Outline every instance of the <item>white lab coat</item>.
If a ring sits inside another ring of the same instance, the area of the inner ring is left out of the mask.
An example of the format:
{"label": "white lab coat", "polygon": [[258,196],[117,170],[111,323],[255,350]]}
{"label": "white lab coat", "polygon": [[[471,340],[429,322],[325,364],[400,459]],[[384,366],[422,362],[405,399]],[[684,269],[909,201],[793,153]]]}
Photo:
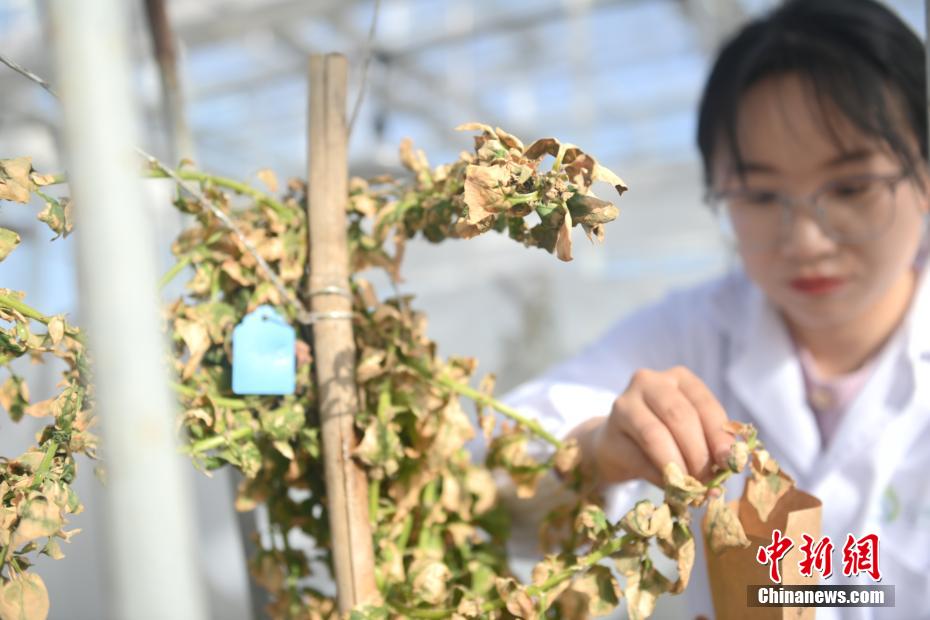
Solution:
{"label": "white lab coat", "polygon": [[[561,437],[588,417],[607,414],[615,397],[623,391],[637,368],[665,369],[679,364],[688,367],[708,385],[732,419],[753,423],[770,452],[800,487],[823,501],[823,531],[834,542],[834,576],[823,583],[857,583],[842,576],[842,549],[848,532],[857,537],[873,532],[879,534],[879,566],[883,576],[881,583],[895,585],[895,608],[818,608],[817,619],[930,618],[930,288],[922,275],[906,320],[881,352],[873,373],[847,411],[831,442],[822,450],[818,426],[806,401],[802,372],[785,325],[762,293],[740,270],[706,283],[673,293],[615,324],[604,336],[578,354],[504,396],[502,401],[542,421],[547,429]],[[697,557],[686,593],[689,618],[701,613],[713,618],[702,538],[697,535]],[[650,483],[633,481],[611,487],[607,500],[608,516],[616,520],[641,497],[662,497]],[[737,498],[742,492],[743,476],[728,481],[727,498]],[[704,510],[696,511],[693,523],[698,529]],[[867,575],[859,583],[872,583]]]}

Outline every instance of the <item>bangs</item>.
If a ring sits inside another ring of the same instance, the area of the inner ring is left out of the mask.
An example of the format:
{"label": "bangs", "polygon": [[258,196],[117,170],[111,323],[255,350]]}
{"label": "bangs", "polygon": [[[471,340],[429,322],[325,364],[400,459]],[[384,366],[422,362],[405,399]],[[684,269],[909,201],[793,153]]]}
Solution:
{"label": "bangs", "polygon": [[702,99],[698,127],[698,142],[704,161],[705,184],[711,186],[712,165],[719,146],[724,147],[736,171],[742,176],[745,172],[745,163],[739,147],[737,131],[740,102],[747,91],[765,78],[792,74],[798,76],[813,95],[811,99],[827,135],[840,151],[847,150],[849,140],[844,140],[844,124],[848,123],[896,157],[908,174],[914,175],[925,162],[927,153],[925,96],[924,51],[921,42],[898,18],[882,7],[877,7],[893,20],[894,24],[868,23],[875,16],[850,13],[850,8],[873,3],[841,0],[845,10],[839,19],[835,10],[824,16],[825,8],[838,8],[840,3],[806,0],[789,3],[771,16],[749,25],[723,49],[712,71]]}

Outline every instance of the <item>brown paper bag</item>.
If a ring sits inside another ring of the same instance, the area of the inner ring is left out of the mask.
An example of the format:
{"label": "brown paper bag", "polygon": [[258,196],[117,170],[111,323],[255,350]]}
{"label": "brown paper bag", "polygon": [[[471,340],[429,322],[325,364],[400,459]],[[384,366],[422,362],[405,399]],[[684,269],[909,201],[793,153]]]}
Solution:
{"label": "brown paper bag", "polygon": [[748,607],[747,590],[750,585],[779,586],[771,581],[769,574],[770,567],[757,562],[756,555],[760,546],[769,546],[772,542],[772,531],[777,528],[795,543],[780,561],[781,585],[817,585],[820,577],[815,570],[811,577],[801,576],[798,563],[804,558],[800,548],[803,543],[802,534],[807,534],[817,541],[821,536],[822,503],[815,497],[793,487],[778,502],[765,522],[761,521],[757,511],[746,499],[745,489],[742,498],[729,502],[730,507],[736,510],[750,544],[747,548],[729,548],[717,555],[711,551],[705,535],[705,555],[716,620],[741,620],[746,618],[765,620],[799,619],[812,620],[815,616],[815,607]]}

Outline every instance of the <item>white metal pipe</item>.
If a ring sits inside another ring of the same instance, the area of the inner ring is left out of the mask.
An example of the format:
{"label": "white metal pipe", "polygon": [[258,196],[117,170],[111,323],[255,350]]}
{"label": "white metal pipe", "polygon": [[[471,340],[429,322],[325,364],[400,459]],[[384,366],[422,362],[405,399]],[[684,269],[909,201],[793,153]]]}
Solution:
{"label": "white metal pipe", "polygon": [[110,616],[116,620],[163,619],[199,620],[206,617],[206,605],[195,553],[188,466],[177,453],[174,426],[175,407],[168,389],[156,288],[157,275],[152,231],[146,225],[139,174],[140,161],[131,148],[138,134],[127,53],[128,27],[127,3],[120,0],[52,0],[51,11],[57,80],[64,108],[66,155],[75,210],[81,312],[94,365],[98,412],[101,420],[108,480],[106,488],[106,565]]}

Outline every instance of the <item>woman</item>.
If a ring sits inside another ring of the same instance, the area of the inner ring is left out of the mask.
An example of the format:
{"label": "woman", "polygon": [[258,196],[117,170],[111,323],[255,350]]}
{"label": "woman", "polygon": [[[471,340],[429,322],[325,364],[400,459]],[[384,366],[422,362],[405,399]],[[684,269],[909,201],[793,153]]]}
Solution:
{"label": "woman", "polygon": [[[842,547],[847,535],[879,534],[882,584],[896,586],[896,608],[823,608],[817,618],[930,617],[930,373],[930,291],[922,278],[928,196],[924,54],[921,41],[895,14],[872,0],[797,0],[747,26],[724,46],[709,77],[700,107],[698,136],[710,201],[731,227],[743,267],[719,279],[675,294],[617,323],[598,343],[506,396],[505,402],[535,415],[555,434],[579,439],[585,471],[605,487],[610,515],[615,519],[660,481],[662,467],[671,460],[705,482],[733,439],[720,428],[728,418],[753,423],[771,453],[802,489],[823,500],[823,531],[835,543],[833,577],[823,583],[872,583],[842,576]],[[689,613],[713,616],[700,537],[692,582],[687,591]],[[743,480],[732,478],[727,497],[739,497]]]}

